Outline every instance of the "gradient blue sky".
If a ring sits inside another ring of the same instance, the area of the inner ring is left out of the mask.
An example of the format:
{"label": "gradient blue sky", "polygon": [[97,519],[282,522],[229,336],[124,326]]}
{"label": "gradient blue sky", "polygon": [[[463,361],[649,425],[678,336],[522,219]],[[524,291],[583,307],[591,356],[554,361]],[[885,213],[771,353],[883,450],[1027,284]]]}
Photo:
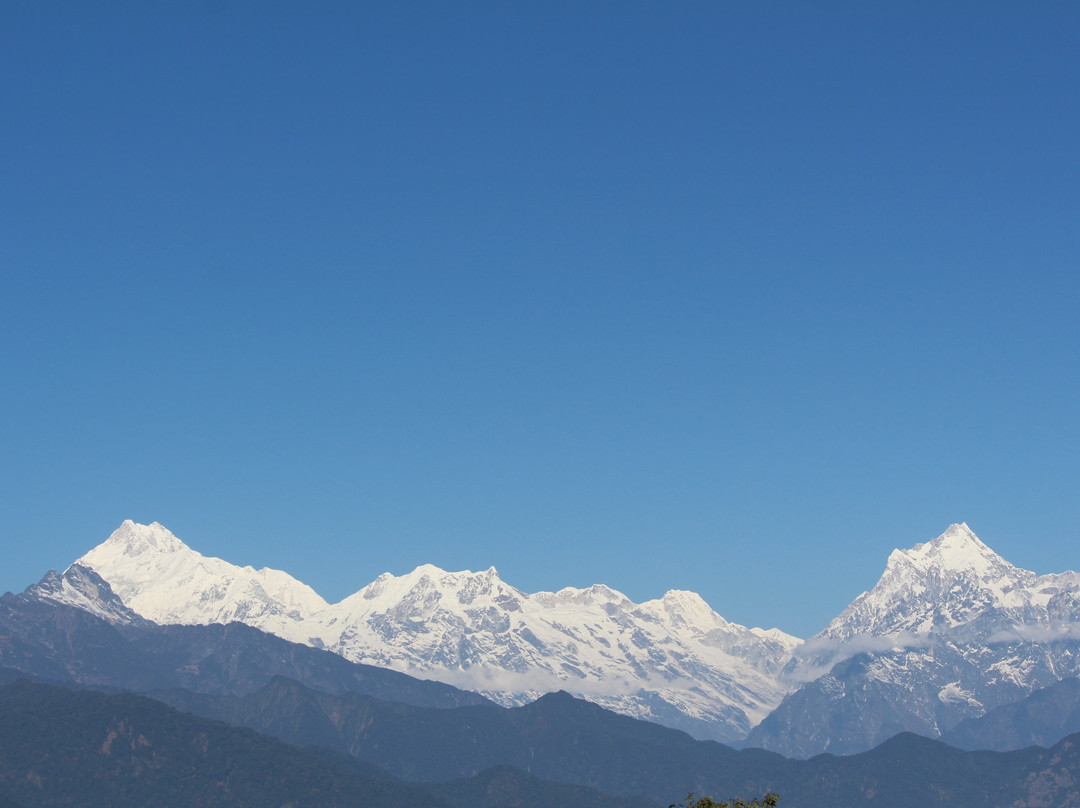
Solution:
{"label": "gradient blue sky", "polygon": [[98,544],[125,518],[163,523],[196,549],[238,563],[283,568],[337,600],[384,572],[405,573],[424,561],[452,569],[497,567],[505,580],[527,591],[603,582],[640,601],[677,587],[695,590],[728,619],[810,635],[877,579],[891,549],[931,538],[962,519],[1010,561],[1040,572],[1080,568],[1079,354],[1080,350],[1080,6],[1075,3],[599,3],[62,3],[16,0],[0,5],[0,373],[0,589],[19,590]]}

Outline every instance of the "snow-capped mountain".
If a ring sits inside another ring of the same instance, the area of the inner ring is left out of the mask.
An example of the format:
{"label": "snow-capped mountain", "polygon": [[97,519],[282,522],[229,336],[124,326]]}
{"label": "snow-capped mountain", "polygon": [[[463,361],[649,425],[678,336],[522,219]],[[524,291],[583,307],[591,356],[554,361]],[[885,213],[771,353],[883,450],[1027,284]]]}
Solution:
{"label": "snow-capped mountain", "polygon": [[924,635],[951,629],[993,616],[996,622],[1009,621],[1018,625],[1041,625],[1049,627],[1063,617],[1070,623],[1077,613],[1075,598],[1070,606],[1061,594],[1080,592],[1080,575],[1072,572],[1042,576],[1016,567],[1000,557],[982,542],[965,523],[951,525],[940,537],[907,550],[895,550],[889,557],[885,572],[872,591],[859,596],[819,636],[844,640],[861,634],[892,635],[902,632]]}
{"label": "snow-capped mountain", "polygon": [[196,553],[159,524],[140,525],[127,521],[104,542],[76,562],[97,572],[132,611],[157,623],[207,624],[240,621],[292,641],[332,650],[353,661],[375,664],[478,691],[504,704],[518,704],[560,688],[615,710],[720,740],[738,740],[777,705],[789,689],[781,673],[800,641],[777,630],[748,629],[722,619],[695,593],[676,591],[638,605],[606,586],[526,594],[502,581],[493,567],[483,572],[448,572],[426,564],[403,576],[384,574],[340,603],[329,604],[307,586],[281,571],[237,566]]}
{"label": "snow-capped mountain", "polygon": [[109,585],[90,569],[75,562],[62,575],[51,569],[40,582],[28,590],[37,599],[74,607],[97,616],[115,625],[139,625],[146,622],[141,617],[125,606],[122,600],[113,593]]}
{"label": "snow-capped mountain", "polygon": [[874,588],[855,599],[826,629],[798,648],[785,673],[793,679],[807,682],[752,732],[747,742],[792,756],[809,756],[825,751],[844,753],[862,751],[905,729],[935,738],[961,721],[1023,697],[1058,680],[1080,675],[1080,574],[1069,572],[1041,576],[1013,566],[984,545],[966,524],[955,524],[935,540],[891,553],[884,573]]}
{"label": "snow-capped mountain", "polygon": [[105,541],[74,563],[93,569],[110,584],[114,593],[136,613],[159,624],[200,624],[242,622],[294,641],[288,630],[327,608],[327,604],[314,590],[282,571],[235,566],[219,558],[204,556],[192,550],[159,523],[141,526],[128,519]]}

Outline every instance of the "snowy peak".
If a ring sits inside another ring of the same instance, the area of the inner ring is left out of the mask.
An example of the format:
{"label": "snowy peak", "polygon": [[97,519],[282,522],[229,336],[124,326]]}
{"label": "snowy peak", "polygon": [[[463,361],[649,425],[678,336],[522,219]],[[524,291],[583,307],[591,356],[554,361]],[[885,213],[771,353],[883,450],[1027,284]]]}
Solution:
{"label": "snowy peak", "polygon": [[143,525],[127,520],[107,539],[74,563],[93,570],[109,583],[112,589],[132,611],[158,623],[210,624],[240,621],[280,635],[286,625],[325,608],[326,602],[310,588],[283,572],[266,568],[239,567],[217,558],[203,556],[186,545],[160,524]]}
{"label": "snowy peak", "polygon": [[1018,570],[995,553],[978,538],[966,523],[951,524],[943,534],[931,541],[918,544],[910,550],[896,550],[890,555],[887,567],[904,564],[925,572],[933,570],[970,571],[980,576],[997,575]]}
{"label": "snowy peak", "polygon": [[884,573],[872,590],[859,596],[818,637],[848,639],[857,635],[894,636],[903,633],[926,636],[968,625],[974,631],[979,625],[1044,622],[1052,588],[1048,576],[1040,578],[1032,572],[1015,567],[988,548],[965,523],[951,525],[941,536],[907,550],[895,550],[890,556]]}
{"label": "snowy peak", "polygon": [[446,608],[454,608],[451,604],[470,605],[478,600],[491,599],[501,601],[515,601],[525,595],[502,581],[494,567],[478,573],[470,571],[449,572],[431,564],[423,564],[404,576],[395,576],[388,572],[381,575],[372,582],[333,608],[354,611],[357,605],[365,611],[377,611],[380,603],[426,602],[431,605],[442,602]]}
{"label": "snowy peak", "polygon": [[656,615],[657,619],[668,625],[705,633],[719,629],[730,631],[733,625],[718,614],[696,593],[683,590],[670,590],[659,599],[641,603],[641,609]]}
{"label": "snowy peak", "polygon": [[159,523],[154,522],[149,525],[138,524],[131,520],[125,520],[98,549],[107,548],[111,552],[133,557],[149,553],[161,553],[172,554],[190,550],[187,546]]}
{"label": "snowy peak", "polygon": [[549,606],[566,605],[589,606],[611,606],[618,610],[632,609],[634,605],[632,601],[622,593],[602,584],[595,584],[585,588],[565,587],[556,592],[540,592],[531,596],[539,603]]}
{"label": "snowy peak", "polygon": [[96,615],[112,623],[134,625],[145,621],[125,605],[108,584],[93,570],[74,563],[62,575],[51,569],[39,583],[27,588],[24,594],[33,598],[71,606]]}

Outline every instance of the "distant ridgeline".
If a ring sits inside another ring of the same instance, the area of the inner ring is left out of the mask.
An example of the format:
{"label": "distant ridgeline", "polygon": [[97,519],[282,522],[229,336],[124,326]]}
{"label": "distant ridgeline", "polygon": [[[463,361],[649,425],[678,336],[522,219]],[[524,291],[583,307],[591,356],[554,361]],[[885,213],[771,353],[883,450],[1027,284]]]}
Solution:
{"label": "distant ridgeline", "polygon": [[[384,689],[366,695],[415,703],[390,693],[410,678],[389,684],[394,669],[442,681],[443,698],[462,704],[483,700],[454,686],[479,692],[504,706],[524,705],[546,692],[562,690],[630,716],[686,730],[696,737],[759,746],[794,757],[865,751],[905,730],[972,748],[1015,749],[1031,743],[1052,744],[1078,727],[1067,682],[1080,673],[1080,576],[1073,572],[1039,576],[1009,564],[986,547],[966,525],[954,525],[935,540],[892,553],[879,582],[805,644],[776,630],[747,629],[725,621],[692,592],[672,592],[638,605],[605,586],[526,594],[502,582],[495,571],[450,573],[425,565],[405,576],[385,575],[334,605],[284,572],[238,566],[194,552],[162,526],[127,523],[61,574],[51,573],[24,596],[38,603],[64,604],[98,617],[100,639],[84,651],[101,658],[76,662],[84,684],[144,691],[189,686],[196,678],[203,693],[243,695],[281,675],[332,695],[353,691],[357,676]],[[135,660],[165,640],[141,640],[136,653],[129,647],[138,632],[187,645],[184,665],[169,667],[146,661],[108,670],[121,637],[126,655]],[[70,660],[43,660],[35,676],[70,682]],[[260,661],[236,678],[236,657],[250,645]],[[212,656],[200,657],[201,631],[218,637]],[[29,641],[28,660],[45,652],[24,635],[9,642]],[[333,675],[315,672],[331,656],[339,667]],[[263,646],[271,641],[274,634],[286,653]]]}

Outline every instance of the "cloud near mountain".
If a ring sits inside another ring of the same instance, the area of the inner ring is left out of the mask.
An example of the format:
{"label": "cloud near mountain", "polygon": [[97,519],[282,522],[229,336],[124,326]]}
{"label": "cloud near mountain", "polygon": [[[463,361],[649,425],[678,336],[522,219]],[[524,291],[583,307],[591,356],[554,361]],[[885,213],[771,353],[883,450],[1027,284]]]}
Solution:
{"label": "cloud near mountain", "polygon": [[[817,635],[809,639],[797,649],[796,664],[786,671],[787,678],[794,682],[807,682],[812,681],[827,673],[834,665],[862,654],[900,651],[909,649],[928,648],[932,642],[931,634],[918,634],[908,631],[902,631],[892,635],[856,634],[842,639]],[[814,664],[813,660],[825,659],[824,663]]]}

